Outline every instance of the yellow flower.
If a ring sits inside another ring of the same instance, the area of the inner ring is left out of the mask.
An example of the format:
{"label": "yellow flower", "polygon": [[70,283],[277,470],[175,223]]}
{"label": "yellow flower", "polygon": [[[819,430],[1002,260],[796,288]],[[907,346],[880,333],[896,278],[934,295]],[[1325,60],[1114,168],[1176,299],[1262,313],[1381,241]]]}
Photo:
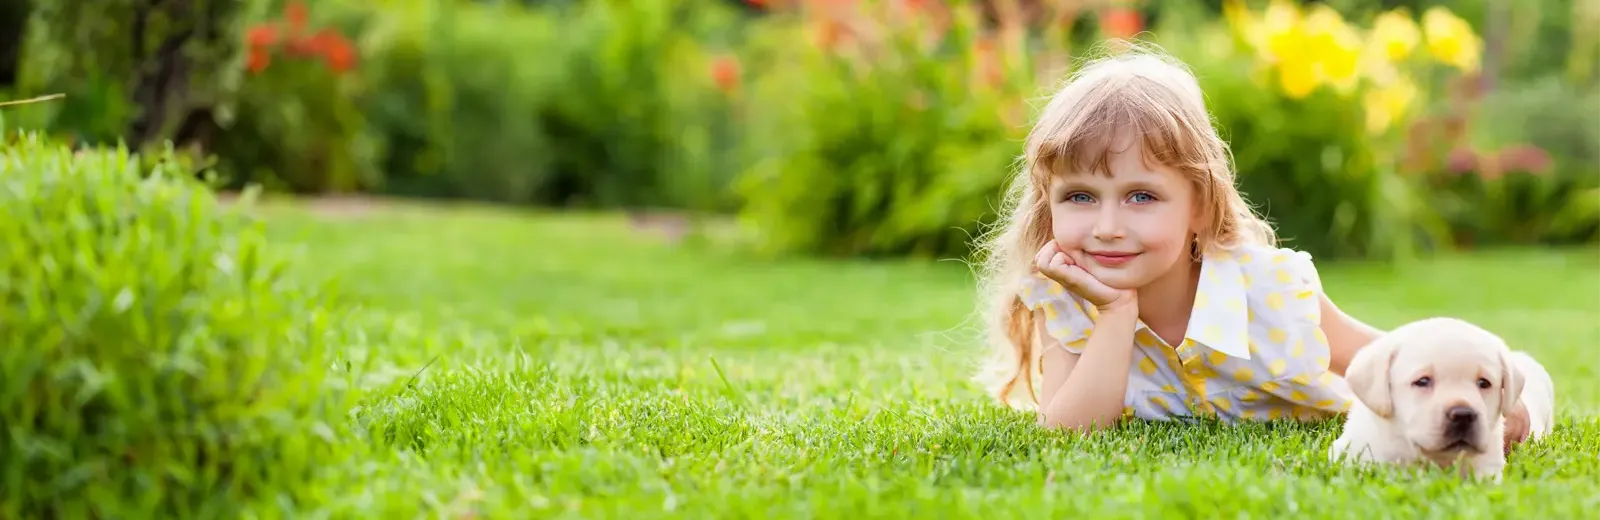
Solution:
{"label": "yellow flower", "polygon": [[1386,84],[1392,81],[1400,72],[1396,63],[1386,58],[1381,48],[1369,46],[1362,53],[1359,64],[1361,75],[1375,83]]}
{"label": "yellow flower", "polygon": [[1250,10],[1244,5],[1243,0],[1225,0],[1223,7],[1223,13],[1229,27],[1246,42],[1252,51],[1259,51],[1263,44],[1263,34],[1260,22]]}
{"label": "yellow flower", "polygon": [[1467,22],[1451,13],[1448,9],[1441,6],[1433,6],[1425,12],[1422,20],[1423,30],[1427,40],[1427,46],[1431,54],[1437,59],[1463,71],[1472,72],[1477,70],[1480,61],[1482,43]]}
{"label": "yellow flower", "polygon": [[1305,58],[1295,58],[1278,63],[1278,75],[1280,86],[1286,94],[1295,99],[1301,99],[1312,93],[1320,84],[1317,71],[1314,62]]}
{"label": "yellow flower", "polygon": [[1397,76],[1391,83],[1367,90],[1364,97],[1364,107],[1367,129],[1370,133],[1378,134],[1387,130],[1403,118],[1417,96],[1418,90],[1414,83],[1404,76]]}
{"label": "yellow flower", "polygon": [[1375,18],[1370,37],[1370,42],[1383,57],[1392,61],[1400,61],[1407,57],[1420,41],[1421,37],[1420,31],[1412,19],[1400,8],[1382,13]]}
{"label": "yellow flower", "polygon": [[1346,94],[1355,88],[1358,77],[1360,56],[1362,51],[1361,38],[1354,28],[1347,24],[1337,12],[1326,4],[1318,4],[1307,13],[1305,20],[1306,50],[1309,58],[1314,61],[1319,80],[1329,83]]}
{"label": "yellow flower", "polygon": [[1274,61],[1294,60],[1302,53],[1303,39],[1301,14],[1297,6],[1289,0],[1271,0],[1259,25],[1260,37],[1267,59]]}

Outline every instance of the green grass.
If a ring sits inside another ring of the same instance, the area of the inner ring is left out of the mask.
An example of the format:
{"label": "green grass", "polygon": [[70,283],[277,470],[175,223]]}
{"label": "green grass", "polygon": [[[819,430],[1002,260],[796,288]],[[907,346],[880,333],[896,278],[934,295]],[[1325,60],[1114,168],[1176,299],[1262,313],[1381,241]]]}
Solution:
{"label": "green grass", "polygon": [[300,267],[307,275],[339,277],[364,331],[356,356],[380,368],[363,375],[370,390],[353,416],[380,437],[350,444],[348,459],[329,460],[318,486],[331,516],[425,515],[448,517],[825,517],[1137,518],[1166,517],[1489,518],[1585,517],[1600,506],[1600,388],[1595,339],[1600,333],[1600,256],[1595,250],[1497,253],[1444,259],[1409,268],[1323,265],[1324,284],[1346,310],[1382,328],[1430,315],[1452,314],[1486,325],[1547,363],[1558,383],[1560,418],[1554,437],[1513,454],[1503,485],[1476,485],[1444,476],[1335,468],[1324,457],[1337,425],[1179,426],[1140,424],[1083,439],[1039,430],[1027,414],[998,408],[968,380],[977,355],[966,327],[972,290],[966,268],[956,262],[911,264],[754,260],[693,245],[675,246],[629,230],[622,218],[416,208],[321,220],[299,211],[275,212],[269,228],[277,240],[305,245]]}

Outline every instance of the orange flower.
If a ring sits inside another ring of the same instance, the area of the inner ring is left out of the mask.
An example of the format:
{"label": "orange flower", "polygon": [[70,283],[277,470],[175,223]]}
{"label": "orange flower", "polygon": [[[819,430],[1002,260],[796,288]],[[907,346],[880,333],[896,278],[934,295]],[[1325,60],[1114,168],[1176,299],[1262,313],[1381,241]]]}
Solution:
{"label": "orange flower", "polygon": [[721,56],[713,60],[711,68],[711,76],[718,89],[726,93],[731,92],[739,86],[741,73],[739,60],[732,56]]}
{"label": "orange flower", "polygon": [[977,72],[981,84],[987,87],[993,87],[1002,83],[1004,78],[996,43],[995,39],[990,36],[983,36],[976,41],[973,49]]}
{"label": "orange flower", "polygon": [[308,11],[305,5],[298,1],[292,1],[287,4],[285,8],[285,17],[288,19],[292,32],[297,32],[306,25],[308,18]]}
{"label": "orange flower", "polygon": [[260,48],[272,46],[278,42],[278,33],[275,26],[267,24],[262,24],[251,27],[247,32],[245,40],[248,46],[252,48]]}
{"label": "orange flower", "polygon": [[256,48],[249,51],[247,62],[247,69],[254,74],[258,74],[265,70],[270,63],[270,55],[264,48]]}
{"label": "orange flower", "polygon": [[1143,30],[1143,21],[1141,15],[1137,10],[1125,7],[1115,7],[1102,12],[1099,18],[1100,29],[1109,36],[1116,38],[1130,38]]}
{"label": "orange flower", "polygon": [[331,32],[318,33],[322,37],[316,47],[320,52],[329,68],[336,73],[345,72],[353,68],[356,60],[356,50],[350,42],[339,34]]}
{"label": "orange flower", "polygon": [[825,49],[831,49],[839,45],[848,37],[849,29],[841,22],[830,19],[819,21],[815,26],[814,43],[817,47]]}

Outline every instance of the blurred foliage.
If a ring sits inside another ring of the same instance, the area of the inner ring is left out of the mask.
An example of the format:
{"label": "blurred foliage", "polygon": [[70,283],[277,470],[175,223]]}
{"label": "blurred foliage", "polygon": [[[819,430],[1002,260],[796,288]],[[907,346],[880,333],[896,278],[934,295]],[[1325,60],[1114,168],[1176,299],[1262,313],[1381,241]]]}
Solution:
{"label": "blurred foliage", "polygon": [[232,187],[253,183],[300,193],[323,193],[372,188],[380,182],[381,174],[376,163],[381,144],[368,126],[357,102],[365,86],[357,74],[358,59],[356,47],[338,27],[314,18],[303,2],[288,2],[282,6],[281,15],[255,20],[244,30],[243,78],[230,105],[234,117],[210,144],[222,170],[229,173]]}
{"label": "blurred foliage", "polygon": [[374,124],[384,129],[393,147],[386,163],[390,191],[546,205],[623,206],[705,206],[725,182],[716,170],[717,146],[722,146],[726,108],[707,75],[683,72],[707,70],[711,56],[696,39],[731,21],[730,11],[713,2],[652,0],[641,2],[591,2],[539,10],[503,5],[463,5],[393,14],[370,12],[385,41],[375,44],[373,86],[378,92],[365,102]]}
{"label": "blurred foliage", "polygon": [[1564,244],[1594,240],[1600,229],[1600,88],[1577,92],[1565,86],[1557,76],[1503,85],[1491,92],[1459,85],[1439,114],[1420,120],[1414,130],[1417,144],[1415,169],[1426,176],[1435,209],[1449,220],[1458,239],[1469,244]]}
{"label": "blurred foliage", "polygon": [[[1326,256],[1398,257],[1456,243],[1593,241],[1596,119],[1591,110],[1600,81],[1584,57],[1600,56],[1600,31],[1584,29],[1600,12],[1582,1],[1544,0],[1509,8],[1507,2],[1415,0],[1239,0],[1106,2],[854,0],[531,1],[387,0],[382,2],[251,0],[216,9],[193,33],[173,26],[145,34],[146,45],[111,51],[134,37],[128,26],[83,20],[85,4],[41,0],[31,16],[15,86],[0,85],[0,94],[69,93],[69,102],[14,110],[7,115],[72,141],[132,140],[145,150],[171,139],[198,164],[210,159],[235,187],[250,184],[303,193],[358,191],[548,206],[685,209],[737,214],[766,252],[843,255],[964,256],[972,234],[990,219],[1002,184],[1013,170],[1034,106],[1095,43],[1114,36],[1148,39],[1187,60],[1200,78],[1223,135],[1231,141],[1242,188],[1293,245]],[[106,6],[129,20],[208,0],[154,4],[141,0]],[[1485,93],[1464,104],[1449,89],[1464,83],[1481,84]],[[170,101],[147,104],[151,85],[182,85],[157,97]],[[200,53],[163,54],[162,40]],[[169,62],[183,65],[165,76],[150,74]]]}
{"label": "blurred foliage", "polygon": [[[1211,27],[1191,32],[1186,45],[1172,45],[1196,69],[1224,137],[1231,143],[1242,190],[1273,221],[1288,244],[1325,256],[1375,256],[1393,258],[1448,244],[1451,236],[1445,222],[1429,208],[1417,179],[1403,175],[1396,159],[1404,146],[1404,124],[1425,100],[1427,78],[1476,71],[1481,43],[1466,25],[1443,9],[1426,12],[1422,25],[1402,11],[1388,11],[1375,18],[1370,28],[1355,25],[1324,4],[1302,8],[1289,1],[1274,1],[1257,11],[1240,2],[1229,1],[1225,13],[1229,37],[1220,37]],[[1165,28],[1159,33],[1169,36],[1186,34],[1182,28]]]}
{"label": "blurred foliage", "polygon": [[71,140],[105,144],[121,141],[140,147],[169,140],[187,142],[206,129],[210,108],[230,96],[229,87],[238,71],[228,65],[237,53],[238,16],[247,3],[227,0],[32,0],[30,17],[13,88],[22,93],[65,92],[72,101],[37,107],[40,126],[64,133]]}
{"label": "blurred foliage", "polygon": [[[823,252],[836,255],[945,254],[964,251],[978,226],[993,217],[993,199],[1007,180],[1026,130],[1036,67],[1048,62],[1030,54],[1019,30],[984,33],[973,9],[919,10],[884,2],[875,9],[841,9],[805,17],[797,12],[771,21],[780,41],[767,59],[788,63],[752,85],[749,146],[762,147],[737,189],[746,202],[743,215],[774,251]],[[794,41],[809,37],[812,45],[794,45]]]}

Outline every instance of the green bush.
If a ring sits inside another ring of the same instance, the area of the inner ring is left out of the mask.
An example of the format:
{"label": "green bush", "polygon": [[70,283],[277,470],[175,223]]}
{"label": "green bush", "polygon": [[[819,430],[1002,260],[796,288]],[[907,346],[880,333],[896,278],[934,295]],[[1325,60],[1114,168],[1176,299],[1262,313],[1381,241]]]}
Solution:
{"label": "green bush", "polygon": [[364,100],[365,111],[390,142],[386,191],[411,195],[462,197],[538,205],[607,207],[630,206],[702,207],[716,203],[730,173],[718,169],[723,155],[715,131],[724,128],[728,110],[704,72],[710,57],[702,41],[725,26],[732,11],[712,1],[680,2],[654,0],[646,2],[594,2],[534,9],[508,5],[470,4],[439,12],[408,4],[369,13],[372,29],[370,75],[375,94]]}
{"label": "green bush", "polygon": [[1416,185],[1385,164],[1387,150],[1365,130],[1365,117],[1360,99],[1320,90],[1301,100],[1276,94],[1252,73],[1256,63],[1248,56],[1206,53],[1179,51],[1198,75],[1219,132],[1230,145],[1240,190],[1257,211],[1271,222],[1285,246],[1305,250],[1320,257],[1395,257],[1413,254],[1423,247],[1448,245],[1443,225],[1424,203]]}
{"label": "green bush", "polygon": [[21,52],[15,96],[20,97],[64,92],[72,102],[34,106],[25,112],[31,122],[77,141],[102,144],[125,142],[137,148],[172,140],[182,144],[201,139],[210,126],[216,104],[230,96],[229,88],[239,71],[228,65],[238,53],[239,17],[254,2],[221,0],[32,0],[30,18]]}
{"label": "green bush", "polygon": [[773,20],[768,60],[784,64],[768,71],[754,87],[747,141],[753,163],[737,185],[744,204],[741,215],[768,252],[852,256],[931,256],[964,255],[979,227],[992,219],[1002,186],[1014,170],[1030,113],[1026,102],[1034,94],[1033,67],[1040,65],[1021,44],[982,33],[976,11],[957,9],[949,29],[938,30],[925,19],[875,19],[868,23],[889,23],[884,41],[864,44],[855,40],[804,45],[804,30],[826,37],[839,27],[800,25],[783,17]]}
{"label": "green bush", "polygon": [[608,0],[583,3],[563,13],[561,38],[567,45],[562,66],[562,88],[548,103],[542,116],[557,150],[556,165],[560,178],[547,195],[552,203],[594,206],[695,206],[702,198],[721,189],[734,172],[716,171],[711,127],[715,121],[718,98],[707,73],[709,60],[700,38],[715,32],[729,20],[728,5],[717,0]]}
{"label": "green bush", "polygon": [[332,319],[320,305],[324,297],[285,278],[285,262],[270,249],[260,230],[235,220],[187,170],[167,160],[134,157],[124,149],[73,151],[44,142],[37,134],[21,134],[0,147],[0,324],[0,418],[0,518],[100,518],[233,517],[254,504],[289,508],[296,500],[294,484],[312,477],[343,420],[326,334]]}
{"label": "green bush", "polygon": [[245,72],[228,102],[211,150],[219,156],[219,168],[228,174],[231,188],[258,183],[272,189],[303,193],[317,193],[369,190],[382,182],[377,163],[383,145],[371,131],[357,101],[364,95],[365,83],[357,73],[360,51],[324,8],[312,13],[302,2],[288,2],[279,15],[253,20],[243,31],[241,57],[234,65]]}
{"label": "green bush", "polygon": [[510,203],[543,203],[556,174],[554,167],[556,154],[541,116],[559,86],[563,55],[558,18],[521,9],[471,5],[440,13],[410,7],[369,13],[373,34],[366,79],[377,88],[362,103],[372,125],[383,133],[389,145],[383,190],[390,193],[439,197],[455,197]]}
{"label": "green bush", "polygon": [[[1600,238],[1600,119],[1600,87],[1579,91],[1553,74],[1541,79],[1500,83],[1494,91],[1449,103],[1425,127],[1428,139],[1418,145],[1425,156],[1439,159],[1424,163],[1422,172],[1436,195],[1434,205],[1447,217],[1458,240],[1475,245],[1506,244],[1563,244],[1593,242]],[[1456,124],[1454,139],[1445,131],[1446,123]]]}

